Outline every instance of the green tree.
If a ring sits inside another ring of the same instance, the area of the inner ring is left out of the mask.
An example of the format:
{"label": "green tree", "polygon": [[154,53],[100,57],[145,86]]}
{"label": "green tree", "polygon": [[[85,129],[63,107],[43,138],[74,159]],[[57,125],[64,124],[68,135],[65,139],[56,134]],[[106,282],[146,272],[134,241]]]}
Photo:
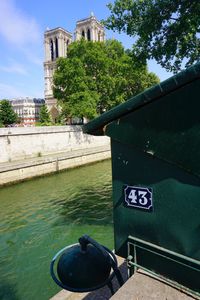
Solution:
{"label": "green tree", "polygon": [[138,65],[127,51],[125,51],[121,43],[115,40],[109,40],[104,43],[100,42],[90,42],[82,40],[81,41],[72,43],[69,47],[67,58],[61,58],[57,60],[57,69],[54,74],[54,95],[59,101],[60,105],[64,108],[65,114],[69,117],[86,117],[91,119],[114,106],[123,102],[132,96],[142,91],[146,88],[160,81],[155,74],[148,72],[146,65]]}
{"label": "green tree", "polygon": [[45,104],[41,106],[39,116],[39,121],[42,126],[45,126],[50,124],[50,118],[48,110]]}
{"label": "green tree", "polygon": [[17,114],[14,111],[10,102],[9,101],[4,99],[0,101],[0,124],[4,126],[7,126],[12,124],[16,122],[17,122],[18,118]]}
{"label": "green tree", "polygon": [[136,38],[133,48],[134,55],[141,61],[153,58],[163,67],[170,71],[176,72],[185,66],[186,67],[200,60],[200,1],[196,0],[116,0],[113,4],[108,4],[111,14],[109,18],[104,23],[107,28],[128,34],[128,35]]}

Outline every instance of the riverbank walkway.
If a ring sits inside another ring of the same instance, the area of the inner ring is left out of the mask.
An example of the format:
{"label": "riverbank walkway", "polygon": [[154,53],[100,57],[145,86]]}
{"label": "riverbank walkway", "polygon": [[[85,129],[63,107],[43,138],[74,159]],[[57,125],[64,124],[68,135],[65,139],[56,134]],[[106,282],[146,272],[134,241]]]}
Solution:
{"label": "riverbank walkway", "polygon": [[127,268],[126,263],[123,258],[117,257],[120,267],[119,267],[125,282],[123,286],[119,288],[116,278],[112,279],[113,286],[116,293],[112,296],[108,287],[106,286],[96,291],[89,293],[73,293],[65,290],[61,290],[61,291],[49,300],[109,300],[107,299],[114,300],[189,300],[200,299],[200,297],[196,296],[191,296],[183,292],[179,289],[177,289],[169,285],[161,279],[158,279],[146,272],[139,269],[133,276],[128,279],[127,276]]}
{"label": "riverbank walkway", "polygon": [[110,148],[109,144],[104,146],[92,147],[93,148],[65,151],[67,152],[56,153],[39,157],[29,158],[21,160],[0,163],[0,186],[20,181],[34,177],[41,176],[51,173],[57,172],[65,169],[77,167],[86,164],[92,163],[106,159],[110,158]]}

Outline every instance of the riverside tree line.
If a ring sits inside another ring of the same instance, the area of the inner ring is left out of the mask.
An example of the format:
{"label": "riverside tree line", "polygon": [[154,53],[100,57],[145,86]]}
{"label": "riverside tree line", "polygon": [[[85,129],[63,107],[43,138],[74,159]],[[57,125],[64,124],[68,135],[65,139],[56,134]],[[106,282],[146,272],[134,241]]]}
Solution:
{"label": "riverside tree line", "polygon": [[[21,122],[21,120],[17,114],[15,113],[9,100],[4,99],[0,101],[0,127],[7,127],[14,124],[20,124]],[[42,125],[40,126],[47,125],[51,125],[51,122],[49,114],[46,106],[44,104],[41,108],[40,112],[38,125]]]}
{"label": "riverside tree line", "polygon": [[[135,39],[132,49],[126,51],[120,42],[113,40],[108,40],[104,43],[100,42],[91,42],[83,40],[70,44],[66,58],[59,58],[56,63],[57,65],[53,80],[53,85],[54,97],[58,99],[58,104],[61,109],[61,113],[57,121],[62,124],[65,124],[67,118],[75,117],[91,119],[106,111],[159,82],[159,78],[153,73],[148,72],[147,65],[147,59],[154,59],[163,67],[168,71],[176,73],[182,69],[191,65],[199,61],[200,57],[200,2],[197,0],[192,1],[184,0],[178,0],[174,1],[168,0],[116,0],[108,6],[111,15],[104,21],[104,25],[109,29],[120,32],[124,32]],[[46,106],[41,109],[40,119],[41,125],[45,125],[50,124],[50,119]],[[0,123],[5,124],[5,116],[2,104],[0,106]]]}
{"label": "riverside tree line", "polygon": [[200,57],[200,2],[197,0],[192,1],[184,0],[116,0],[112,3],[108,4],[110,11],[110,16],[104,21],[104,25],[109,29],[120,32],[124,32],[129,36],[134,38],[135,41],[131,50],[125,50],[119,42],[112,40],[105,43],[77,42],[70,45],[67,58],[60,58],[57,63],[57,70],[54,77],[54,94],[63,108],[63,114],[68,115],[79,115],[83,114],[89,118],[92,118],[101,113],[125,101],[129,98],[160,81],[155,74],[147,72],[147,59],[153,59],[164,68],[175,73],[199,61]]}

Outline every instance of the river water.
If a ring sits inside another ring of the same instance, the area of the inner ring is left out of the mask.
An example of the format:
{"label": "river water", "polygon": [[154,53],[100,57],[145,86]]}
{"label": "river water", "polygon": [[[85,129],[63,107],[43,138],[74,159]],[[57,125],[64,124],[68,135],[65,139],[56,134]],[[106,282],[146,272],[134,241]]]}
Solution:
{"label": "river water", "polygon": [[32,180],[7,187],[1,188],[0,193],[0,220],[1,224],[0,231],[0,300],[43,300],[48,299],[60,290],[49,276],[49,265],[52,258],[56,252],[65,246],[76,242],[81,235],[86,233],[101,243],[112,249],[113,245],[112,211],[111,188],[111,163],[109,160],[100,163],[66,171],[61,173]]}

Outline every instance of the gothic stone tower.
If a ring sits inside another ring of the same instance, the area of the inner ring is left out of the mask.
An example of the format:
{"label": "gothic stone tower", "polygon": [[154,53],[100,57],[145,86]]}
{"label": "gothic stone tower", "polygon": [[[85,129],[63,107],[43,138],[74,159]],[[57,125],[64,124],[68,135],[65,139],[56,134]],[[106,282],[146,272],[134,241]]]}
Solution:
{"label": "gothic stone tower", "polygon": [[45,55],[44,68],[45,90],[45,101],[49,111],[50,111],[53,119],[57,118],[56,117],[56,114],[58,114],[57,101],[53,96],[52,84],[53,76],[56,66],[56,59],[59,57],[66,57],[68,45],[72,42],[72,34],[62,28],[59,27],[54,29],[45,31],[44,36]]}
{"label": "gothic stone tower", "polygon": [[83,38],[89,41],[98,41],[103,42],[105,38],[104,28],[103,27],[99,21],[97,21],[96,17],[91,12],[91,16],[85,19],[84,19],[77,21],[76,26],[75,39],[77,40],[81,40],[79,39]]}
{"label": "gothic stone tower", "polygon": [[[52,84],[53,82],[53,74],[55,70],[56,66],[56,59],[59,57],[67,57],[67,50],[68,46],[72,41],[72,34],[60,27],[54,29],[45,31],[44,35],[45,55],[44,68],[45,90],[45,101],[49,111],[50,111],[53,121],[58,114],[57,100],[53,96]],[[83,38],[90,41],[98,41],[103,42],[105,39],[105,35],[103,26],[101,24],[92,13],[90,17],[77,21],[76,25],[75,36],[75,42]]]}

